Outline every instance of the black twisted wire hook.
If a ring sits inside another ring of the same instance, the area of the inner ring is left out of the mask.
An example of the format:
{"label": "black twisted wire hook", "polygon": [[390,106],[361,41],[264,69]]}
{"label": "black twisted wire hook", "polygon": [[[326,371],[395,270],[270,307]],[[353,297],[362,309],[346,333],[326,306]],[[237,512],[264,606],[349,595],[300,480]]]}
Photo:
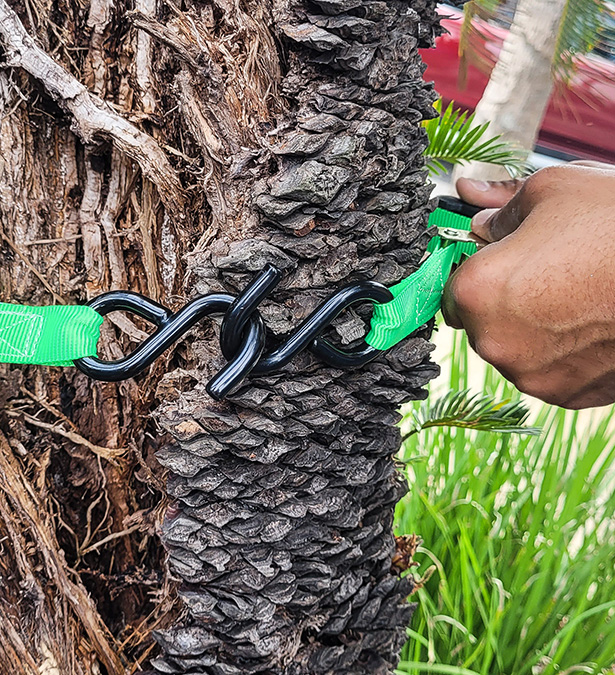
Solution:
{"label": "black twisted wire hook", "polygon": [[378,283],[370,281],[363,281],[345,286],[318,306],[276,350],[262,356],[252,371],[256,374],[267,373],[280,369],[289,363],[297,354],[306,349],[316,353],[330,365],[338,367],[358,367],[377,357],[382,352],[368,346],[356,352],[346,352],[332,346],[323,338],[319,337],[344,310],[357,303],[366,301],[384,303],[393,299],[391,292],[385,287]]}
{"label": "black twisted wire hook", "polygon": [[222,400],[251,373],[264,374],[281,369],[303,350],[308,349],[331,366],[344,368],[359,367],[376,358],[382,352],[367,345],[351,352],[338,349],[320,336],[340,313],[355,303],[366,301],[381,303],[389,302],[394,297],[386,287],[376,282],[365,281],[345,286],[318,306],[286,340],[273,351],[263,355],[266,340],[264,323],[257,307],[270,294],[282,277],[282,273],[272,265],[267,265],[237,298],[226,294],[210,294],[196,299],[175,313],[160,304],[137,293],[122,291],[113,291],[102,295],[92,301],[90,306],[104,316],[113,311],[127,311],[138,315],[155,325],[158,329],[133,352],[120,360],[105,361],[91,356],[75,361],[75,366],[93,379],[115,382],[134,377],[150,365],[202,318],[215,314],[224,314],[220,338],[222,353],[229,362],[207,385],[206,390],[216,400]]}

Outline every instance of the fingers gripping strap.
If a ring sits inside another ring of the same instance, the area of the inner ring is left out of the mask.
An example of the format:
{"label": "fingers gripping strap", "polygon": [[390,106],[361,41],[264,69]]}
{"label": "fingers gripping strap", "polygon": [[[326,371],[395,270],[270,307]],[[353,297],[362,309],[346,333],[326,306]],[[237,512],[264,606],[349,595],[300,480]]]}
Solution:
{"label": "fingers gripping strap", "polygon": [[[436,236],[430,242],[428,250],[432,253],[417,271],[390,289],[395,299],[388,303],[376,305],[372,316],[370,333],[366,336],[366,342],[376,349],[387,350],[407,337],[422,325],[434,317],[441,307],[443,291],[454,264],[458,263],[464,254],[470,255],[476,251],[476,245],[471,243],[447,242]],[[470,230],[471,218],[437,208],[430,217],[429,225],[434,226]]]}
{"label": "fingers gripping strap", "polygon": [[9,363],[65,366],[71,365],[74,360],[88,356],[95,356],[103,317],[88,306],[60,306],[34,307],[0,303],[0,362]]}

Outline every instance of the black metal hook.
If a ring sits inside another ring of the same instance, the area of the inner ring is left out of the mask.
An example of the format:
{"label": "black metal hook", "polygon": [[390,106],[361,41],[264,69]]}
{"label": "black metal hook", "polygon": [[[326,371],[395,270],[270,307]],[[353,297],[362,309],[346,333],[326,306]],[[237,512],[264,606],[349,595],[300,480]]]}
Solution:
{"label": "black metal hook", "polygon": [[286,341],[271,353],[263,355],[254,368],[252,372],[256,374],[262,374],[278,370],[288,364],[297,354],[306,349],[314,352],[330,365],[337,367],[348,367],[363,365],[377,357],[381,352],[368,346],[357,352],[346,352],[331,345],[319,335],[345,310],[354,304],[365,301],[382,303],[390,301],[393,297],[389,290],[378,282],[364,281],[346,286],[327,299],[309,315]]}
{"label": "black metal hook", "polygon": [[[367,344],[351,351],[343,350],[331,344],[324,338],[319,336],[312,343],[310,350],[322,360],[329,365],[340,368],[360,368],[381,355],[382,351],[374,348]],[[380,283],[371,281],[364,281],[345,287],[332,297],[340,300],[340,307],[336,317],[343,311],[352,305],[362,301],[369,301],[373,303],[384,304],[389,302],[395,298],[390,290]],[[353,290],[353,295],[347,292]]]}
{"label": "black metal hook", "polygon": [[[367,345],[359,350],[347,352],[333,346],[319,336],[341,313],[352,305],[365,301],[382,303],[389,302],[393,297],[390,291],[383,285],[370,281],[363,281],[344,287],[317,307],[287,339],[273,352],[263,355],[251,369],[245,373],[264,374],[279,370],[305,349],[312,351],[328,364],[337,367],[358,367],[366,364],[378,356],[382,352]],[[282,277],[282,273],[272,265],[267,265],[255,280],[243,291],[226,314],[223,322],[221,334],[221,346],[224,357],[231,363],[235,360],[235,349],[241,338],[246,321],[256,311],[259,304],[273,289]],[[232,390],[213,380],[209,384],[207,390],[215,399],[222,399]]]}
{"label": "black metal hook", "polygon": [[282,277],[281,271],[268,264],[237,298],[226,294],[212,294],[197,298],[175,313],[162,305],[137,293],[122,291],[113,291],[102,295],[92,301],[89,305],[103,316],[113,311],[127,311],[138,315],[155,325],[158,329],[132,353],[116,361],[105,361],[92,357],[75,360],[75,366],[93,379],[115,382],[134,377],[150,365],[202,318],[215,314],[224,314],[220,337],[221,350],[228,364],[209,381],[206,390],[216,400],[223,399],[251,373],[264,374],[281,369],[303,350],[308,349],[332,366],[346,368],[363,366],[382,352],[368,346],[349,352],[335,347],[320,335],[340,313],[355,303],[366,301],[381,303],[389,302],[393,296],[385,286],[371,281],[364,281],[346,286],[327,299],[309,315],[286,341],[271,352],[263,355],[266,337],[264,324],[258,309],[259,304],[271,293]]}
{"label": "black metal hook", "polygon": [[[157,326],[158,330],[146,340],[133,352],[124,358],[114,361],[105,361],[91,356],[75,361],[75,366],[87,375],[97,380],[116,382],[134,377],[150,365],[165,351],[199,321],[208,315],[225,313],[233,304],[235,297],[224,294],[212,294],[198,298],[175,313],[161,305],[137,293],[121,291],[113,291],[100,296],[91,302],[90,306],[103,316],[113,311],[123,310],[137,314]],[[233,360],[211,381],[215,386],[229,391],[240,383],[259,359],[265,344],[265,331],[263,321],[259,314],[252,314],[244,324],[248,327]]]}
{"label": "black metal hook", "polygon": [[220,336],[220,341],[223,354],[229,361],[233,359],[241,342],[243,332],[246,324],[252,314],[257,311],[259,305],[271,293],[282,277],[282,272],[272,264],[267,264],[254,280],[247,286],[235,300],[224,316]]}

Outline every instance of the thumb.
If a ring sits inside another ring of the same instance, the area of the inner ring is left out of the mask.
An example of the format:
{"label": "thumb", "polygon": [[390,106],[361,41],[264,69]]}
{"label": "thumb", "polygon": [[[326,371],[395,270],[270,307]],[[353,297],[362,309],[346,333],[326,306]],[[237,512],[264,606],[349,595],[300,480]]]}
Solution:
{"label": "thumb", "polygon": [[471,229],[477,236],[489,243],[496,242],[511,234],[520,227],[532,210],[535,200],[526,187],[518,192],[500,209],[486,209],[476,214],[472,220]]}
{"label": "thumb", "polygon": [[523,184],[523,180],[497,181],[485,181],[466,178],[459,178],[456,184],[456,188],[459,195],[462,200],[479,207],[490,208],[499,208],[503,206],[516,194]]}

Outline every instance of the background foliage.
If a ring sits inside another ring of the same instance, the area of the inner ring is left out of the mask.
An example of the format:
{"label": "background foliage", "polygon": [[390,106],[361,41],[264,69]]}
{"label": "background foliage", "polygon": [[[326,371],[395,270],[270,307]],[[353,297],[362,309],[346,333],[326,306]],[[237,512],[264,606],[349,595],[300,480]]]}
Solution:
{"label": "background foliage", "polygon": [[[557,37],[557,42],[552,64],[553,77],[557,84],[569,85],[574,75],[579,58],[589,53],[597,47],[607,48],[610,53],[613,47],[611,34],[603,29],[612,22],[613,9],[611,0],[566,0]],[[484,70],[489,71],[493,65],[493,58],[484,47],[484,43],[489,34],[489,22],[509,27],[512,22],[517,4],[517,0],[471,0],[464,4],[465,19],[461,37],[460,50],[464,67],[469,62]]]}
{"label": "background foliage", "polygon": [[[615,662],[615,555],[615,488],[615,446],[610,427],[610,414],[598,414],[581,426],[579,414],[543,405],[532,411],[531,422],[544,429],[540,437],[478,432],[467,428],[434,426],[408,436],[400,454],[412,490],[397,508],[398,533],[419,533],[425,543],[417,553],[418,574],[427,577],[418,595],[419,607],[412,623],[399,673],[420,673],[536,675],[579,672],[596,673],[611,671]],[[468,387],[468,349],[464,337],[456,336],[451,356],[450,388],[458,391]],[[484,378],[484,393],[494,399],[518,399],[518,394],[490,367]],[[415,403],[403,422],[406,432],[416,427],[415,413],[421,406]]]}
{"label": "background foliage", "polygon": [[450,102],[446,108],[442,110],[442,100],[440,99],[434,104],[439,116],[423,123],[428,135],[428,146],[425,152],[426,164],[431,174],[436,176],[447,173],[450,165],[457,165],[477,161],[505,167],[513,177],[528,174],[531,168],[525,160],[522,152],[512,144],[503,140],[499,135],[494,137],[487,134],[489,123],[475,124],[475,114],[456,108],[454,102]]}

